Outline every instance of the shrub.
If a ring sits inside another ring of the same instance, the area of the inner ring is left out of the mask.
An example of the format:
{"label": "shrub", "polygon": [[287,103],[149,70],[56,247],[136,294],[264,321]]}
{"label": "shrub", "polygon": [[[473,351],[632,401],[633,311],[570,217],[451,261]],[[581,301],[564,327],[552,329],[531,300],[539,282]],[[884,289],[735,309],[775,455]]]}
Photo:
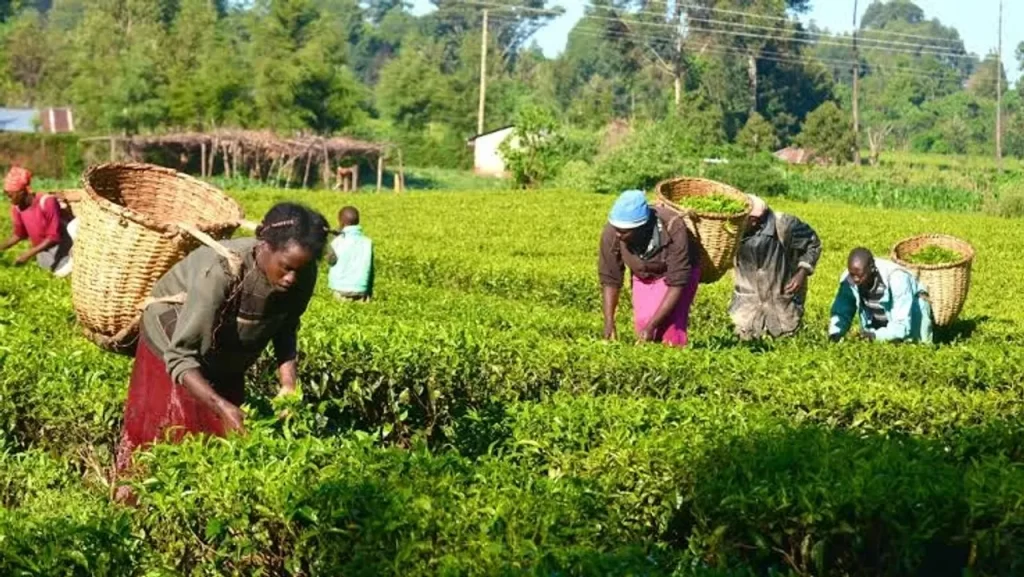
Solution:
{"label": "shrub", "polygon": [[998,216],[1005,217],[1019,217],[1024,216],[1024,184],[1020,184],[1012,182],[1001,185],[996,195],[987,197],[984,208],[985,212]]}
{"label": "shrub", "polygon": [[721,124],[714,124],[721,115],[713,109],[705,109],[690,105],[686,110],[661,121],[644,126],[629,136],[622,146],[595,160],[592,188],[598,192],[613,193],[632,188],[649,189],[662,179],[693,171],[703,157],[716,155],[724,144],[724,134],[721,129]]}
{"label": "shrub", "polygon": [[755,112],[750,117],[737,136],[736,141],[738,145],[751,152],[771,152],[776,150],[780,146],[780,142],[774,127],[759,114]]}
{"label": "shrub", "polygon": [[731,162],[727,164],[712,165],[705,173],[708,178],[731,185],[744,192],[764,197],[785,196],[789,191],[789,186],[780,169],[769,160],[763,159],[750,161]]}
{"label": "shrub", "polygon": [[563,147],[565,137],[559,130],[558,123],[551,112],[542,108],[530,105],[520,110],[516,120],[516,127],[511,136],[500,145],[499,151],[505,161],[507,170],[512,174],[515,184],[520,187],[534,188],[553,178],[564,164]]}
{"label": "shrub", "polygon": [[838,108],[834,102],[826,102],[817,109],[809,114],[797,139],[800,145],[811,150],[816,158],[835,164],[841,164],[852,161],[856,138],[851,126],[849,118]]}

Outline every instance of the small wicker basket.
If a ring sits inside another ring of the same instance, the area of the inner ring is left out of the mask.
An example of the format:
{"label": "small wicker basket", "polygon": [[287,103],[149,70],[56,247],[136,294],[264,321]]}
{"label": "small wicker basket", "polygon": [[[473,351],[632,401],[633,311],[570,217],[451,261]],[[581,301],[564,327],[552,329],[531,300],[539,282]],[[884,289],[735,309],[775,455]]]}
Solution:
{"label": "small wicker basket", "polygon": [[[947,326],[955,322],[965,304],[970,286],[972,267],[975,252],[972,246],[964,240],[949,235],[927,234],[904,239],[892,248],[892,260],[911,271],[928,292],[936,326]],[[958,262],[930,265],[915,264],[908,261],[908,256],[928,246],[937,246],[957,253],[962,257]]]}
{"label": "small wicker basket", "polygon": [[167,168],[139,163],[109,163],[90,168],[84,176],[85,196],[75,206],[80,225],[74,248],[74,264],[72,272],[72,300],[77,317],[87,336],[102,348],[116,352],[131,354],[137,337],[142,308],[156,282],[176,263],[201,244],[216,244],[216,240],[229,238],[242,223],[243,213],[238,203],[213,186]]}
{"label": "small wicker basket", "polygon": [[[752,207],[747,195],[728,185],[707,179],[683,177],[667,180],[658,184],[656,188],[656,202],[668,207],[681,214],[687,227],[700,245],[701,284],[709,284],[718,281],[732,268],[740,237],[747,223]],[[741,202],[746,208],[744,212],[737,214],[720,214],[699,212],[680,205],[678,201],[687,196],[707,196],[717,194]]]}

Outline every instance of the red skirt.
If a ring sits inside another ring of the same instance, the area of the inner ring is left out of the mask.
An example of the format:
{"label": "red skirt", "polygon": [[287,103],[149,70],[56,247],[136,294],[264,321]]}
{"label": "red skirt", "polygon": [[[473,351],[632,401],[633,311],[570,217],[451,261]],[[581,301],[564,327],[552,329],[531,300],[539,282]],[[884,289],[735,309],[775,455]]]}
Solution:
{"label": "red skirt", "polygon": [[[174,384],[162,359],[154,353],[145,338],[140,338],[138,344],[125,407],[123,430],[116,456],[116,469],[120,473],[130,468],[134,451],[162,440],[176,443],[189,433],[210,434],[225,437],[225,429],[219,415],[194,398],[185,386]],[[239,407],[244,401],[244,376],[228,379],[219,379],[211,384],[219,395]]]}

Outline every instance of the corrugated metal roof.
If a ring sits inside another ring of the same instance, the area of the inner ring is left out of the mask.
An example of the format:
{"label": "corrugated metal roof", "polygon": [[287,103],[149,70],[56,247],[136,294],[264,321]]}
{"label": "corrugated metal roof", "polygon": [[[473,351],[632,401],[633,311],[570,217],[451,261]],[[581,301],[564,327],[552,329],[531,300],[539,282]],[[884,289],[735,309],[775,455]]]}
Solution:
{"label": "corrugated metal roof", "polygon": [[34,109],[22,109],[0,108],[0,132],[36,132],[35,122],[38,112]]}

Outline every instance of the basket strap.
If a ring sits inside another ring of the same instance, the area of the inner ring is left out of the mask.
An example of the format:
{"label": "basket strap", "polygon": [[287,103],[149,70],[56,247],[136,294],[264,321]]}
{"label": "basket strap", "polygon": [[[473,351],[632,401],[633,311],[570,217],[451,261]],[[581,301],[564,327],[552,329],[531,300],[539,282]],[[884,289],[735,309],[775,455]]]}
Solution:
{"label": "basket strap", "polygon": [[187,223],[178,223],[177,226],[195,238],[203,244],[214,250],[215,252],[227,261],[232,278],[237,278],[241,275],[242,260],[239,256],[205,233]]}

